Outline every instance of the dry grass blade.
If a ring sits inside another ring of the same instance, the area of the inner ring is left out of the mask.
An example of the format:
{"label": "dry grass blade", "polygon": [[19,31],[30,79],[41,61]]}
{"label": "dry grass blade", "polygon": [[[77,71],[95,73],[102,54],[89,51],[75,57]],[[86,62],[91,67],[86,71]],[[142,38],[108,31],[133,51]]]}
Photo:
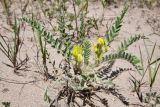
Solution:
{"label": "dry grass blade", "polygon": [[[156,42],[154,45],[151,53],[151,57],[149,54],[146,43],[145,44],[145,40],[143,40],[145,48],[145,49],[147,53],[148,64],[146,68],[143,72],[143,74],[141,80],[142,81],[148,69],[149,69],[149,72],[151,72],[151,65],[155,63],[157,60],[158,62],[158,59],[154,61],[151,63],[152,58],[155,50]],[[142,55],[141,51],[140,49],[141,61],[143,65],[143,67],[144,67]],[[150,74],[151,76],[151,73]]]}
{"label": "dry grass blade", "polygon": [[[9,40],[6,36],[3,36],[0,34],[0,37],[3,40],[0,42],[0,49],[5,56],[8,57],[9,60],[12,62],[13,59],[11,55],[11,52],[12,52],[12,48],[10,47],[10,44],[7,43],[7,40]],[[6,40],[7,39],[7,40]]]}
{"label": "dry grass blade", "polygon": [[157,58],[157,59],[150,63],[150,65],[154,64],[159,61],[160,61],[160,58]]}
{"label": "dry grass blade", "polygon": [[[29,59],[29,58],[26,54],[26,58],[22,60],[19,58],[18,57],[18,56],[20,53],[21,48],[23,43],[23,41],[21,41],[20,36],[20,25],[17,24],[17,20],[15,16],[15,22],[13,26],[12,27],[12,28],[14,35],[13,39],[13,43],[7,41],[9,41],[9,37],[8,39],[7,37],[0,34],[0,40],[1,38],[0,47],[0,52],[1,50],[3,54],[8,58],[12,65],[5,63],[4,64],[10,67],[14,68],[14,72],[17,73],[19,73],[16,71],[21,70],[26,70],[27,68],[27,67],[26,65]],[[25,67],[23,69],[23,65],[24,67],[25,66]]]}
{"label": "dry grass blade", "polygon": [[154,45],[152,50],[151,57],[149,54],[145,41],[144,41],[146,52],[147,52],[148,62],[149,75],[150,87],[150,91],[152,88],[153,84],[154,84],[157,73],[157,72],[159,68],[160,64],[159,63],[157,67],[157,63],[156,61],[156,66],[153,68],[151,64],[152,57],[153,57],[156,45],[156,42]]}
{"label": "dry grass blade", "polygon": [[22,12],[22,16],[24,14],[29,4],[29,0],[27,0],[26,4],[24,6],[21,10]]}
{"label": "dry grass blade", "polygon": [[[144,68],[144,63],[143,64],[144,61],[142,56],[142,52],[140,47],[139,46],[140,55],[142,67]],[[142,75],[144,75],[144,69],[142,71]]]}
{"label": "dry grass blade", "polygon": [[141,88],[145,83],[142,83],[141,79],[140,81],[136,79],[133,75],[130,74],[132,78],[130,78],[130,83],[133,89],[133,90],[131,91],[136,92],[137,95],[140,101],[143,102],[143,98],[144,99],[142,95]]}
{"label": "dry grass blade", "polygon": [[150,87],[152,88],[153,85],[155,81],[157,74],[158,71],[160,66],[160,62],[158,65],[156,62],[156,65],[153,69],[150,75]]}

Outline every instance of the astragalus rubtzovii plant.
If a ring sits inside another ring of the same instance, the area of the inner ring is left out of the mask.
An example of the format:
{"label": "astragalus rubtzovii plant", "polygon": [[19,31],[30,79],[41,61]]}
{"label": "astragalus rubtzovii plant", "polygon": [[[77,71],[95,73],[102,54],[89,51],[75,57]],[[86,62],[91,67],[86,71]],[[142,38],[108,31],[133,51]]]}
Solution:
{"label": "astragalus rubtzovii plant", "polygon": [[[66,106],[72,106],[76,105],[80,107],[82,106],[88,105],[92,107],[96,107],[96,103],[93,101],[98,101],[105,106],[108,107],[107,99],[102,98],[97,95],[97,92],[111,93],[114,96],[121,100],[125,105],[129,105],[124,96],[118,93],[117,89],[114,86],[116,85],[111,81],[117,76],[124,71],[131,69],[120,68],[115,71],[112,70],[112,66],[113,66],[116,59],[122,59],[127,61],[132,64],[135,69],[141,74],[142,69],[140,60],[136,56],[129,53],[125,52],[128,48],[131,45],[143,37],[140,35],[131,36],[129,39],[123,41],[115,53],[108,53],[111,44],[118,35],[120,30],[122,26],[122,23],[124,16],[128,9],[126,4],[120,15],[116,17],[115,21],[111,27],[106,33],[104,38],[98,38],[97,44],[96,42],[93,47],[91,43],[85,34],[86,29],[84,25],[85,19],[82,13],[80,20],[80,27],[78,30],[78,41],[74,42],[75,39],[73,37],[66,40],[69,34],[65,32],[64,26],[60,26],[61,35],[66,35],[55,39],[53,35],[45,30],[38,22],[38,21],[26,18],[21,19],[26,22],[34,28],[44,39],[46,41],[54,48],[58,50],[57,52],[61,54],[66,58],[66,62],[64,66],[60,66],[63,72],[62,76],[57,76],[56,84],[58,82],[63,87],[53,101],[47,94],[47,90],[45,93],[45,100],[49,102],[51,107],[59,107],[59,100],[66,100]],[[91,63],[90,58],[91,60],[91,52],[95,53],[94,54],[94,63]],[[73,69],[69,69],[71,65]],[[63,17],[60,18],[63,19],[65,18]],[[62,22],[64,25],[64,20]]]}

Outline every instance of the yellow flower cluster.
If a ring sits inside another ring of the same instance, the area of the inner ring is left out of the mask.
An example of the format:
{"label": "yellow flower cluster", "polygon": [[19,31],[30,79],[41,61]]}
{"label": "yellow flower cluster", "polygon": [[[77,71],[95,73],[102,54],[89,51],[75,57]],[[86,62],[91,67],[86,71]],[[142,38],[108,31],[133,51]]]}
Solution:
{"label": "yellow flower cluster", "polygon": [[[96,44],[94,44],[94,51],[96,59],[97,61],[98,59],[98,63],[100,61],[103,54],[108,51],[108,46],[106,46],[104,41],[103,38],[98,38],[98,43]],[[82,52],[83,54],[82,50],[83,52],[82,45],[74,45],[73,49],[72,50],[72,55],[74,58],[77,64],[81,64],[83,60]]]}
{"label": "yellow flower cluster", "polygon": [[102,38],[98,38],[98,42],[100,46],[104,46],[105,44],[104,40]]}
{"label": "yellow flower cluster", "polygon": [[82,54],[82,45],[78,46],[80,45],[74,45],[72,52],[72,54],[76,61],[77,62],[81,63],[83,59]]}
{"label": "yellow flower cluster", "polygon": [[94,51],[96,58],[98,58],[99,61],[100,59],[103,54],[104,53],[108,51],[108,46],[106,46],[104,40],[102,38],[98,38],[98,43],[96,44],[94,44]]}

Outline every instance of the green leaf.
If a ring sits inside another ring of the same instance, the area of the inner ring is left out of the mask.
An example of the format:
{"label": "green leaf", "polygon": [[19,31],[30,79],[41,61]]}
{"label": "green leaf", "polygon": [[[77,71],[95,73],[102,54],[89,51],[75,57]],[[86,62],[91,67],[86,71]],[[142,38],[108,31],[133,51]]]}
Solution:
{"label": "green leaf", "polygon": [[51,98],[48,96],[48,92],[46,88],[44,95],[44,101],[48,102],[49,104],[51,102]]}
{"label": "green leaf", "polygon": [[133,37],[132,35],[131,37],[127,39],[122,42],[121,43],[121,44],[118,48],[118,52],[127,50],[129,46],[136,42],[142,38],[140,35],[136,35]]}
{"label": "green leaf", "polygon": [[23,17],[22,20],[23,21],[27,22],[31,27],[32,25],[32,28],[36,30],[40,36],[42,36],[46,42],[47,41],[50,45],[51,44],[52,47],[57,49],[58,51],[56,52],[60,53],[59,52],[67,58],[68,60],[71,59],[71,51],[73,47],[73,46],[74,45],[69,42],[67,42],[67,45],[65,39],[64,41],[61,39],[54,39],[52,34],[51,33],[46,31],[44,28],[45,27],[40,26],[40,24],[38,23],[39,22],[33,19],[30,19]]}
{"label": "green leaf", "polygon": [[107,61],[113,61],[117,59],[122,59],[127,61],[133,65],[138,71],[143,69],[142,68],[142,67],[139,59],[135,56],[129,53],[128,53],[121,51],[120,52],[113,54],[111,54],[104,56],[102,62]]}
{"label": "green leaf", "polygon": [[76,5],[80,6],[79,5],[81,4],[81,0],[74,0]]}
{"label": "green leaf", "polygon": [[84,62],[87,66],[88,65],[91,52],[91,48],[90,50],[91,46],[91,43],[90,42],[86,40],[84,43],[83,48],[84,53],[83,54],[84,58]]}
{"label": "green leaf", "polygon": [[114,24],[111,28],[110,30],[106,31],[105,38],[106,36],[106,40],[108,44],[109,46],[110,44],[114,39],[117,35],[118,37],[118,34],[122,26],[122,21],[124,16],[128,9],[128,5],[125,5],[125,6],[120,15],[119,17],[118,15]]}

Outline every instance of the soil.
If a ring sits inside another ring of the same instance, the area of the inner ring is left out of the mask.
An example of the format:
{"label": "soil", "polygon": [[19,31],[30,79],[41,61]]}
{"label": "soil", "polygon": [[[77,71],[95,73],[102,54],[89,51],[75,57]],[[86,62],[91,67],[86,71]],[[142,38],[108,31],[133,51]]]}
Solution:
{"label": "soil", "polygon": [[[12,107],[47,107],[50,105],[44,101],[44,93],[46,88],[52,86],[52,80],[45,81],[43,75],[37,72],[42,72],[38,68],[36,63],[37,51],[36,42],[34,38],[34,34],[29,26],[26,23],[24,29],[21,33],[22,37],[21,39],[24,39],[22,48],[20,56],[23,60],[26,54],[29,56],[29,60],[26,66],[29,66],[28,70],[24,71],[24,70],[20,71],[19,76],[12,71],[14,70],[3,63],[11,64],[1,51],[0,52],[0,107],[4,107],[1,102],[10,102]],[[136,6],[131,5],[124,19],[123,26],[115,42],[112,43],[112,47],[111,51],[114,51],[120,43],[122,41],[126,38],[130,37],[131,35],[140,34],[146,36],[148,39],[145,40],[150,54],[156,41],[156,51],[154,54],[153,59],[160,58],[160,11],[160,7],[156,7],[149,9],[146,7],[141,8]],[[130,107],[135,107],[139,106],[133,104],[140,104],[137,95],[132,91],[129,80],[131,78],[131,74],[137,78],[140,78],[139,74],[135,71],[128,71],[123,73],[114,80],[114,82],[122,95],[126,97],[127,100],[131,103]],[[120,13],[124,6],[123,4],[119,4],[117,8],[113,5],[106,7],[104,11],[104,19],[105,19],[103,23],[105,26],[100,27],[100,35],[104,35],[107,28],[105,27],[111,25],[111,23],[116,16]],[[13,34],[7,29],[10,29],[10,26],[6,24],[6,17],[3,12],[3,8],[0,4],[0,34],[8,37],[10,42],[13,42],[12,36]],[[147,64],[147,53],[145,49],[144,42],[143,40],[141,40],[129,47],[128,51],[135,54],[135,55],[140,56],[139,47],[141,48],[145,64]],[[89,6],[89,16],[93,16],[97,18],[101,17],[102,13],[102,7],[100,2],[92,2]],[[125,107],[125,105],[118,99],[112,95],[104,95],[103,93],[99,93],[99,95],[107,99],[110,107]],[[48,50],[51,55],[51,61],[56,60],[56,68],[63,57],[56,53],[55,49],[54,49],[47,45]],[[12,3],[11,9],[15,12],[18,17],[21,17],[20,10],[20,4],[18,0]],[[132,66],[125,61],[117,60],[115,64],[114,63],[114,68],[122,67],[133,68]],[[160,93],[160,73],[158,70],[158,74],[153,88],[156,92]],[[29,6],[27,9],[28,12],[32,12],[32,7],[35,13],[40,11],[36,9],[36,2],[30,2]],[[59,86],[57,89],[53,89],[51,93],[54,93],[50,96],[54,97],[58,94]],[[143,92],[147,92],[149,88],[146,84],[144,88],[143,87]],[[148,81],[148,74],[146,74],[144,81]],[[48,23],[44,26],[49,29],[51,28]],[[90,36],[92,41],[96,40],[95,37]],[[41,18],[47,23],[44,17]],[[65,107],[62,103],[61,107]],[[104,107],[100,105],[99,107]],[[49,70],[52,72],[52,69]],[[52,23],[54,24],[54,20]],[[160,105],[156,106],[160,107]]]}

